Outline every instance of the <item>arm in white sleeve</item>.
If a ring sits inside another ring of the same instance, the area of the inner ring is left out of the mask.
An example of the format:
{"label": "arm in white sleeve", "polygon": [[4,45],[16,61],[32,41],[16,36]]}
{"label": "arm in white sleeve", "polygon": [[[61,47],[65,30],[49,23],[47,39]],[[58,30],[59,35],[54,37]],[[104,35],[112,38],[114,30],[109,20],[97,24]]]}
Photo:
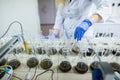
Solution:
{"label": "arm in white sleeve", "polygon": [[102,17],[102,21],[106,21],[111,14],[111,8],[110,1],[106,0],[92,0],[95,5],[96,5],[97,9],[97,11],[93,14],[97,14],[101,16]]}
{"label": "arm in white sleeve", "polygon": [[54,27],[54,31],[58,36],[59,32],[59,31],[63,25],[64,21],[64,17],[62,15],[62,11],[63,7],[64,6],[60,5],[57,10],[55,21]]}

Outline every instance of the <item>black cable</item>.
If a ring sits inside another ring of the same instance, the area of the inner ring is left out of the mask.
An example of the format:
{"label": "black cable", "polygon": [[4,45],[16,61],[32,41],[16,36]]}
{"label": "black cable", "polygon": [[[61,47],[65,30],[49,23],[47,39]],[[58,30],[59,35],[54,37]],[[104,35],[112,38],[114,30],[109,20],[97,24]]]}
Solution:
{"label": "black cable", "polygon": [[33,80],[36,74],[37,68],[37,66],[36,66],[34,74],[31,80]]}
{"label": "black cable", "polygon": [[20,80],[22,80],[22,79],[12,74],[8,73],[5,73],[9,75],[10,75],[7,80],[8,80],[12,77],[14,77]]}
{"label": "black cable", "polygon": [[52,69],[49,69],[41,73],[36,75],[35,80],[37,80],[37,77],[49,71],[53,72],[52,73],[51,76],[51,80],[53,80],[53,76],[54,72]]}
{"label": "black cable", "polygon": [[14,75],[11,76],[14,77],[20,80],[22,80],[22,79]]}
{"label": "black cable", "polygon": [[7,34],[11,27],[14,23],[18,23],[20,25],[21,29],[22,36],[23,34],[23,29],[22,25],[19,21],[15,21],[11,23],[5,32],[0,38],[1,39],[2,38]]}

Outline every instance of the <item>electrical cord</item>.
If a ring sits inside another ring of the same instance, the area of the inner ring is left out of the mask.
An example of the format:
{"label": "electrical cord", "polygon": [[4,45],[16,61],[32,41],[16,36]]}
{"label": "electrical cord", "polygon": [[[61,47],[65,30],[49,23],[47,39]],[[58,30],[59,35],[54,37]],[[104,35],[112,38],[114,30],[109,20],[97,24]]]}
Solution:
{"label": "electrical cord", "polygon": [[[3,65],[5,66],[0,66],[2,68],[10,68],[13,72],[13,68],[9,65]],[[9,75],[11,75],[5,80],[9,80],[10,76],[11,78],[12,76],[10,73],[5,73]],[[6,72],[6,70],[4,71]]]}
{"label": "electrical cord", "polygon": [[11,23],[5,32],[0,38],[1,39],[2,38],[7,34],[11,27],[14,23],[18,23],[20,25],[21,31],[22,36],[23,34],[23,29],[22,25],[19,21],[15,21]]}
{"label": "electrical cord", "polygon": [[20,80],[23,80],[21,78],[14,75],[11,76],[14,77]]}
{"label": "electrical cord", "polygon": [[31,80],[33,80],[36,74],[37,68],[37,66],[36,66],[34,74]]}
{"label": "electrical cord", "polygon": [[1,68],[5,68],[8,67],[13,70],[13,68],[9,65],[3,65],[5,66],[0,66]]}
{"label": "electrical cord", "polygon": [[51,76],[51,80],[53,80],[53,76],[54,72],[52,69],[49,69],[41,73],[36,75],[35,80],[37,80],[37,77],[49,71],[53,72],[52,73]]}
{"label": "electrical cord", "polygon": [[26,75],[25,80],[30,80],[34,80],[34,78],[36,74],[37,70],[37,66],[36,66],[34,74],[32,78],[32,79],[29,78],[31,77],[30,72],[31,68],[30,67]]}
{"label": "electrical cord", "polygon": [[[11,77],[14,77],[20,80],[22,80],[22,79],[14,75],[9,74],[11,73],[5,73],[9,75],[10,75],[7,80]],[[5,68],[7,67],[13,70],[13,68],[9,65],[5,65],[0,67]],[[6,72],[5,69],[4,71]]]}
{"label": "electrical cord", "polygon": [[[20,80],[23,80],[21,78],[16,76],[12,74],[12,76],[10,73],[6,73],[12,77],[14,77]],[[8,80],[10,77],[7,79]]]}

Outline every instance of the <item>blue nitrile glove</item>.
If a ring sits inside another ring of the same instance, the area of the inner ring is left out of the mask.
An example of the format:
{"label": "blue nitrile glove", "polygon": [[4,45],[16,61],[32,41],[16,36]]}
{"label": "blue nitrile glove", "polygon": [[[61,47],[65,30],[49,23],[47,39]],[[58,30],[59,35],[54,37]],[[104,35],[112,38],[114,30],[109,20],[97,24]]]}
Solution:
{"label": "blue nitrile glove", "polygon": [[81,40],[84,34],[88,29],[91,25],[92,27],[92,22],[90,20],[86,19],[84,20],[83,20],[81,24],[78,26],[76,28],[74,32],[74,39],[77,39],[77,41]]}
{"label": "blue nitrile glove", "polygon": [[[51,36],[53,38],[57,38],[58,36],[58,35],[54,33],[53,32]],[[49,35],[45,36],[44,35],[44,39],[49,39],[51,37]]]}
{"label": "blue nitrile glove", "polygon": [[100,69],[94,69],[92,73],[92,80],[103,80],[102,71],[101,73]]}

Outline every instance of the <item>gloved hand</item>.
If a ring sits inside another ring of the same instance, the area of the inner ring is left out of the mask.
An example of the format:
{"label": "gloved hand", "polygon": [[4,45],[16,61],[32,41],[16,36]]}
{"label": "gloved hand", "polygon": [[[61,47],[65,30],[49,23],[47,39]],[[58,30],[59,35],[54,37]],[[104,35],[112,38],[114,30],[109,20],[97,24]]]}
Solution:
{"label": "gloved hand", "polygon": [[49,39],[50,37],[55,38],[59,37],[58,36],[57,34],[53,33],[52,33],[51,37],[50,35],[44,36],[44,39]]}
{"label": "gloved hand", "polygon": [[81,40],[84,34],[92,24],[92,22],[90,20],[86,19],[84,20],[83,20],[81,24],[78,26],[76,28],[74,32],[74,39],[77,39],[77,41]]}
{"label": "gloved hand", "polygon": [[92,73],[92,80],[103,80],[102,71],[101,73],[100,69],[94,69]]}

